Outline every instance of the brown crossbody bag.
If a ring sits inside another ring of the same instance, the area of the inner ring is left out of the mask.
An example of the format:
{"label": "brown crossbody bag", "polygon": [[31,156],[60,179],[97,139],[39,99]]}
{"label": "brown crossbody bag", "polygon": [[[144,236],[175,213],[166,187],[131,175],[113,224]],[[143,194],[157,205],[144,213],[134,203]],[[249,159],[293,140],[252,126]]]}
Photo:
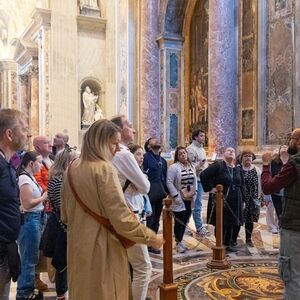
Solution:
{"label": "brown crossbody bag", "polygon": [[124,247],[125,248],[129,248],[136,244],[136,243],[117,233],[113,226],[111,225],[110,220],[106,218],[97,214],[91,210],[88,206],[86,206],[80,198],[76,191],[72,180],[71,173],[71,166],[73,162],[73,160],[68,167],[67,176],[71,189],[72,192],[76,200],[84,211],[88,214],[101,225],[105,227],[108,230],[114,235],[115,235]]}

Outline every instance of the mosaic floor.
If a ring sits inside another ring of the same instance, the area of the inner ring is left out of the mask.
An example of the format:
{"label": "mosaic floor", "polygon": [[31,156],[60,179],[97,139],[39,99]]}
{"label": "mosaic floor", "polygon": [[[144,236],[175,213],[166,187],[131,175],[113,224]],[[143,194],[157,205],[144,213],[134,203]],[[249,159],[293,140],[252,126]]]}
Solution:
{"label": "mosaic floor", "polygon": [[[173,249],[173,267],[175,280],[178,285],[178,299],[208,299],[249,300],[253,299],[260,300],[273,299],[277,300],[282,299],[283,287],[277,272],[277,261],[279,242],[279,235],[271,233],[268,229],[266,223],[266,210],[262,209],[259,222],[255,226],[253,234],[254,247],[249,247],[244,243],[245,239],[245,231],[242,227],[240,233],[238,240],[238,253],[228,254],[227,257],[231,262],[232,266],[230,270],[214,271],[207,268],[206,264],[211,256],[211,247],[215,244],[215,239],[213,235],[213,227],[209,226],[208,228],[212,235],[207,238],[199,238],[193,233],[194,225],[192,219],[189,225],[191,231],[187,230],[184,237],[184,241],[188,249],[187,253],[179,254]],[[152,299],[159,299],[159,286],[162,282],[163,266],[163,259],[162,255],[151,254],[151,258],[153,267],[153,272],[148,292],[148,296]],[[44,293],[44,300],[55,300],[55,291],[54,284],[50,283],[46,274],[44,272],[41,277],[49,286],[49,290]],[[12,284],[10,299],[15,299],[16,284]],[[206,211],[206,201],[203,202],[203,212]]]}

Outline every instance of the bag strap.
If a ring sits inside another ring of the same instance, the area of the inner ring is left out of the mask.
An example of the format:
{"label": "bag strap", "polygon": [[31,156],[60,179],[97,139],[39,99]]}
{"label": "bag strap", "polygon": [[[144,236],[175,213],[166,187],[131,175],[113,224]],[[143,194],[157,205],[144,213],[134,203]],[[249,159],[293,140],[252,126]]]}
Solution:
{"label": "bag strap", "polygon": [[74,159],[70,164],[67,171],[67,176],[70,186],[72,193],[76,200],[84,211],[84,212],[88,214],[95,220],[100,224],[102,225],[119,239],[122,244],[125,248],[129,248],[135,244],[136,243],[132,241],[121,235],[117,233],[113,226],[111,224],[108,218],[103,217],[99,215],[94,212],[87,206],[84,203],[80,198],[75,189],[71,174],[71,167],[74,161]]}

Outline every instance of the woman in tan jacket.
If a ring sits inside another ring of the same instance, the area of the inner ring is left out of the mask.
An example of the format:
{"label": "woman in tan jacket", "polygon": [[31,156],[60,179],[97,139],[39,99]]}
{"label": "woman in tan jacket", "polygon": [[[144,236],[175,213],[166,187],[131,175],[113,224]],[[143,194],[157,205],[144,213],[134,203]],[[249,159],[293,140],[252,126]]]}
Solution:
{"label": "woman in tan jacket", "polygon": [[[129,298],[128,262],[125,249],[117,237],[85,212],[73,194],[67,176],[65,176],[62,191],[62,202],[61,213],[62,219],[67,225],[68,247],[67,251],[69,300],[84,300],[88,299],[101,300],[109,299],[124,300]],[[74,187],[81,201],[91,210],[98,215],[107,218],[118,233],[135,242],[158,248],[162,247],[163,239],[138,221],[131,213],[126,204],[116,170],[110,161],[119,149],[120,133],[118,127],[110,121],[103,119],[93,123],[85,134],[80,158],[72,163],[70,173]]]}

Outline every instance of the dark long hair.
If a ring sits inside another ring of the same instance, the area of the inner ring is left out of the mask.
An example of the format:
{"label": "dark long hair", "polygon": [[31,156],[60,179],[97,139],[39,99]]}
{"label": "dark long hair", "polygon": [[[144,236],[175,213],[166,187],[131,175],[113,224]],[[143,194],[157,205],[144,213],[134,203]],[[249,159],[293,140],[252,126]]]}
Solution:
{"label": "dark long hair", "polygon": [[38,156],[40,156],[40,154],[35,151],[29,151],[24,154],[24,155],[19,166],[16,171],[17,176],[21,176],[19,175],[23,172],[30,162],[35,162]]}
{"label": "dark long hair", "polygon": [[174,158],[174,163],[178,162],[179,161],[178,156],[178,152],[181,150],[185,150],[185,151],[187,154],[187,160],[191,165],[190,159],[189,161],[189,157],[187,152],[186,147],[182,146],[178,146],[175,151]]}

